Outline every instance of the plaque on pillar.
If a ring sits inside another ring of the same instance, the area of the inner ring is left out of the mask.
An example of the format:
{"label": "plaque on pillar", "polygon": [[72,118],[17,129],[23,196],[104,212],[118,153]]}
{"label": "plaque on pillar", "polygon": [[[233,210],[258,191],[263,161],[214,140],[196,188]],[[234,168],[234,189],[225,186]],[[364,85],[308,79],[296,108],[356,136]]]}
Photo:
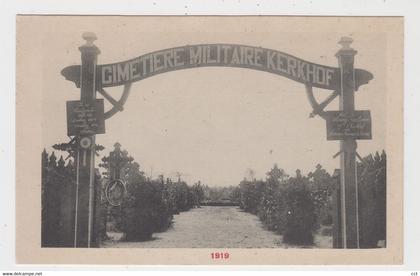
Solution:
{"label": "plaque on pillar", "polygon": [[104,103],[103,99],[97,99],[91,103],[88,103],[80,101],[67,101],[67,132],[68,136],[84,136],[98,134],[105,134],[104,107]]}
{"label": "plaque on pillar", "polygon": [[329,111],[325,112],[325,116],[327,128],[327,140],[343,140],[348,138],[355,139],[372,139],[371,122],[371,118],[370,111],[366,110],[362,110],[358,111],[347,112],[341,111]]}

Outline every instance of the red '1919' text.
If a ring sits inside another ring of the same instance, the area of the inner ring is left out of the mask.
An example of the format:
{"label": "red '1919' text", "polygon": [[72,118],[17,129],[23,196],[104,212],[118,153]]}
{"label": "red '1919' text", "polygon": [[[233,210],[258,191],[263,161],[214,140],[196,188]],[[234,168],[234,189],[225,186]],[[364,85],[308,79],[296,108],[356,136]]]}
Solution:
{"label": "red '1919' text", "polygon": [[211,258],[214,259],[229,259],[230,256],[229,253],[225,252],[215,252],[211,253]]}

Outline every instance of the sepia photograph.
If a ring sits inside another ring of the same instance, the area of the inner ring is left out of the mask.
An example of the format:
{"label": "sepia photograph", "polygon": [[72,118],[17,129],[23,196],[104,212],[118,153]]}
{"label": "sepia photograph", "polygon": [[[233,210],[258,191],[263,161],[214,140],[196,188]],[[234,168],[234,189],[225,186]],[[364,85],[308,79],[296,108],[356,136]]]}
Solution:
{"label": "sepia photograph", "polygon": [[[49,16],[19,15],[17,19],[17,148],[16,225],[31,224],[31,231],[16,230],[18,259],[31,262],[98,263],[129,264],[212,264],[216,260],[223,260],[225,264],[394,264],[402,262],[402,228],[403,92],[402,88],[403,44],[403,21],[400,17],[175,16]],[[66,261],[60,252],[70,257]]]}

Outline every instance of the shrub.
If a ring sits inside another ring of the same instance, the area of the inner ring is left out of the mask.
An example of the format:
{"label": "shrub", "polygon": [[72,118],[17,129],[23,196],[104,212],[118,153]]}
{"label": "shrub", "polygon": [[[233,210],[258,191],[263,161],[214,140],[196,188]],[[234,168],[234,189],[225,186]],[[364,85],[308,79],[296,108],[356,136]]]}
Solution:
{"label": "shrub", "polygon": [[185,182],[181,181],[174,183],[168,179],[164,183],[163,176],[158,180],[152,180],[144,177],[144,173],[139,170],[138,164],[133,164],[124,177],[125,177],[127,192],[122,207],[121,227],[126,241],[142,241],[151,239],[153,233],[165,231],[172,224],[173,214],[186,211],[199,204],[198,201],[202,193],[200,184],[195,185],[194,188],[189,187]]}
{"label": "shrub", "polygon": [[155,201],[156,199],[154,188],[151,182],[138,182],[136,183],[130,183],[127,187],[128,197],[124,202],[122,208],[123,212],[122,217],[122,229],[125,235],[125,239],[128,241],[141,241],[150,239],[157,226],[156,210],[158,207]]}
{"label": "shrub", "polygon": [[377,152],[374,156],[369,155],[363,159],[363,163],[358,163],[359,203],[360,239],[360,247],[365,248],[373,248],[377,246],[379,240],[386,240],[386,155],[383,151],[381,155]]}
{"label": "shrub", "polygon": [[285,198],[287,211],[286,214],[286,223],[283,238],[283,242],[304,245],[313,244],[313,231],[316,224],[316,217],[314,204],[307,183],[307,179],[302,177],[298,171],[297,177],[290,179],[285,191]]}

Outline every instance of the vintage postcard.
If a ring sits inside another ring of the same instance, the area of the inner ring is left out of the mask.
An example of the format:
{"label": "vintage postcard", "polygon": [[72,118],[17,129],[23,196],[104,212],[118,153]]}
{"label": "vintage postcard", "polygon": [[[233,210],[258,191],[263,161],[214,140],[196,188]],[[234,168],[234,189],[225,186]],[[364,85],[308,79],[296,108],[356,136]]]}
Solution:
{"label": "vintage postcard", "polygon": [[17,159],[16,192],[16,258],[18,263],[73,264],[212,265],[400,264],[403,260],[403,17],[185,16],[46,16],[18,15],[17,23],[16,155]]}

